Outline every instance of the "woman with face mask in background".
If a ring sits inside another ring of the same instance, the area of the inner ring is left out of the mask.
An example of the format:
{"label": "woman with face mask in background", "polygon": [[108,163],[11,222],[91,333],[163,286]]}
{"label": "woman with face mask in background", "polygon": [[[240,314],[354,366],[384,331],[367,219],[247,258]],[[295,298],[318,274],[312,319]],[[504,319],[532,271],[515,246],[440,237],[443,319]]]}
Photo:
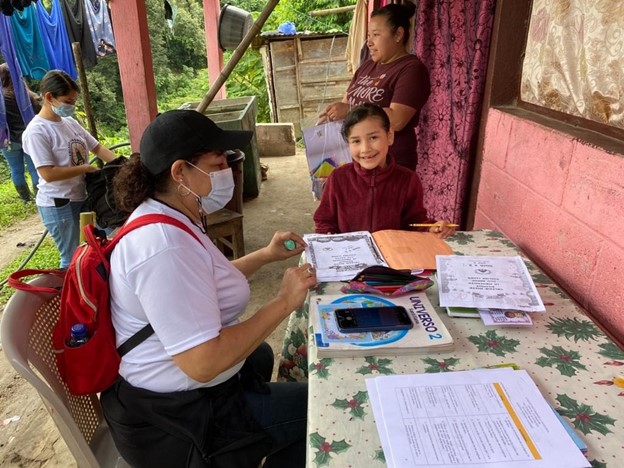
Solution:
{"label": "woman with face mask in background", "polygon": [[[226,160],[226,151],[247,146],[253,132],[222,130],[204,115],[192,110],[172,110],[159,115],[146,129],[141,139],[140,155],[133,155],[116,176],[114,187],[117,204],[130,213],[129,221],[146,214],[163,214],[182,222],[198,236],[200,242],[183,229],[167,224],[151,224],[130,232],[119,241],[111,257],[110,289],[112,318],[119,346],[149,323],[155,333],[122,357],[119,381],[100,396],[104,412],[120,454],[134,467],[169,466],[257,467],[266,455],[264,467],[305,466],[307,384],[271,383],[273,352],[263,340],[295,309],[302,305],[309,288],[316,284],[315,272],[307,265],[287,269],[275,297],[245,321],[239,321],[249,301],[248,277],[265,264],[300,255],[306,245],[301,237],[291,232],[277,232],[267,247],[230,262],[206,235],[206,216],[224,206],[231,198],[235,182]],[[283,243],[293,241],[297,248],[288,250]]]}
{"label": "woman with face mask in background", "polygon": [[371,57],[364,61],[356,71],[341,102],[331,103],[319,116],[319,122],[345,119],[350,110],[359,105],[367,103],[378,105],[387,113],[395,136],[390,152],[398,164],[414,171],[417,164],[417,144],[415,130],[419,120],[420,111],[425,104],[431,92],[428,70],[418,57],[409,53],[410,19],[415,13],[416,6],[410,2],[403,4],[389,4],[372,12],[368,27],[366,44]]}
{"label": "woman with face mask in background", "polygon": [[79,87],[64,71],[52,70],[47,73],[40,82],[41,110],[27,126],[22,136],[24,151],[31,157],[40,177],[36,202],[41,219],[51,235],[60,253],[60,268],[65,270],[69,265],[73,254],[79,243],[79,215],[82,210],[86,196],[85,173],[98,171],[96,167],[89,164],[89,152],[93,153],[100,159],[106,162],[113,160],[117,156],[111,151],[104,147],[75,120],[71,117],[79,94]]}

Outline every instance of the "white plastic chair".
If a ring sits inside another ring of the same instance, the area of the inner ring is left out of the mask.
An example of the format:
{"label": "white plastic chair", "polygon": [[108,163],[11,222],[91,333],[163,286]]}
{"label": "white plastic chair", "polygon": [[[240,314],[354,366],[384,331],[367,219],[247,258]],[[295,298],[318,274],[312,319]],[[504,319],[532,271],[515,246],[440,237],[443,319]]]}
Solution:
{"label": "white plastic chair", "polygon": [[[103,418],[100,404],[97,395],[75,396],[70,393],[58,373],[51,342],[52,330],[58,318],[60,299],[60,294],[28,292],[17,290],[11,298],[5,308],[1,324],[1,339],[5,356],[18,373],[34,386],[76,460],[78,467],[120,467],[130,467],[120,456],[113,442],[107,424]],[[31,280],[29,284],[47,287],[61,287],[62,279],[52,275],[44,275]]]}

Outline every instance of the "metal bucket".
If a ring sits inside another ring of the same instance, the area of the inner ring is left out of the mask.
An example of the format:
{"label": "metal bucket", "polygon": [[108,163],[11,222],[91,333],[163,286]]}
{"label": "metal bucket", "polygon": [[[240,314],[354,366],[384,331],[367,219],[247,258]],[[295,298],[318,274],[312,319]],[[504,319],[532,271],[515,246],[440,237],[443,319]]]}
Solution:
{"label": "metal bucket", "polygon": [[253,25],[253,16],[248,12],[226,3],[221,10],[219,18],[218,33],[219,46],[224,50],[232,50],[236,48]]}

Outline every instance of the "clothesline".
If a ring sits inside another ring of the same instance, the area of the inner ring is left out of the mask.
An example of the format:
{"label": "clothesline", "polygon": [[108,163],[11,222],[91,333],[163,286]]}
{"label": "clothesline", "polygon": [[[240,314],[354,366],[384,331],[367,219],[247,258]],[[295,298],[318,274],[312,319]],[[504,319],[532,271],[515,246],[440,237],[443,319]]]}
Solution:
{"label": "clothesline", "polygon": [[[71,45],[73,41],[81,44],[83,64],[88,68],[95,65],[98,58],[115,52],[115,44],[106,0],[52,0],[51,9],[49,13],[41,1],[19,0],[0,0],[0,10],[8,17],[8,22],[0,22],[9,27],[9,33],[13,38],[14,50],[22,75],[34,79],[41,79],[46,72],[52,69],[62,69],[75,79],[77,75]],[[11,12],[7,5],[21,4],[22,9],[16,8]]]}
{"label": "clothesline", "polygon": [[[9,68],[19,110],[25,123],[30,122],[35,115],[23,80],[24,76],[37,80],[41,79],[48,70],[55,69],[63,70],[76,80],[77,74],[71,43],[76,42],[80,43],[82,52],[82,60],[86,68],[96,65],[98,57],[115,53],[115,44],[106,0],[52,0],[51,9],[49,13],[41,1],[19,0],[0,0],[0,51]],[[8,133],[3,95],[0,92],[0,142],[7,141]]]}

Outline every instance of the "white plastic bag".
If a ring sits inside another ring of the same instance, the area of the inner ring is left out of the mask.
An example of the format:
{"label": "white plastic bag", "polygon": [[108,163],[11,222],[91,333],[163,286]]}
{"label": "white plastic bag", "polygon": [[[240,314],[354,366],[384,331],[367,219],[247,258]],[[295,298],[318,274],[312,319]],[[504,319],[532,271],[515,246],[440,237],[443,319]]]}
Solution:
{"label": "white plastic bag", "polygon": [[331,121],[322,124],[307,128],[303,130],[303,136],[306,149],[306,154],[310,175],[312,182],[312,189],[315,199],[320,199],[325,182],[327,178],[335,168],[352,161],[348,146],[341,134],[341,130],[343,121]]}

